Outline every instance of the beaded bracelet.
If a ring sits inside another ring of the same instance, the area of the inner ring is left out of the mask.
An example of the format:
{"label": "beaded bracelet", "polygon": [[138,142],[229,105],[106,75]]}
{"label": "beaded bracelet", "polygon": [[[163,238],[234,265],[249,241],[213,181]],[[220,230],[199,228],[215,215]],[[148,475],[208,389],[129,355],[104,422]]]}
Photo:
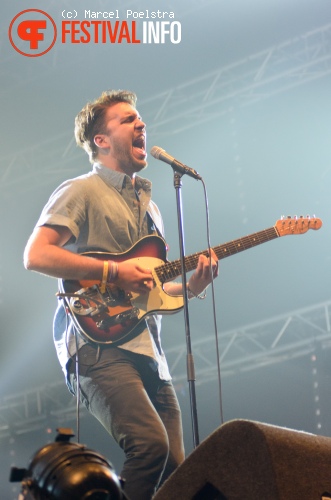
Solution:
{"label": "beaded bracelet", "polygon": [[118,277],[118,265],[117,263],[113,261],[109,261],[110,266],[109,269],[108,275],[108,279],[107,281],[112,283],[115,282]]}
{"label": "beaded bracelet", "polygon": [[100,292],[104,294],[106,290],[106,286],[108,282],[111,283],[115,282],[118,276],[118,265],[117,263],[113,261],[109,261],[105,260],[103,264],[103,273],[101,282],[100,287]]}
{"label": "beaded bracelet", "polygon": [[197,294],[193,293],[189,286],[190,285],[187,285],[187,289],[188,293],[190,293],[193,297],[198,299],[200,300],[204,300],[206,297],[207,291],[206,287],[201,294]]}

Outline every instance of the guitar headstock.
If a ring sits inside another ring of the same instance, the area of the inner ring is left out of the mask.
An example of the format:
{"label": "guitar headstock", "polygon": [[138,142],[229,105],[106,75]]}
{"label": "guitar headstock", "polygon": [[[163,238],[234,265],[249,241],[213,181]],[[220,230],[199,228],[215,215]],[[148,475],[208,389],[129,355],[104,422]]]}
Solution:
{"label": "guitar headstock", "polygon": [[318,230],[322,225],[321,219],[313,217],[307,216],[308,217],[298,216],[300,217],[295,216],[293,217],[289,216],[287,217],[283,217],[275,223],[275,227],[280,237],[281,236],[296,234],[302,234],[306,232],[310,229]]}

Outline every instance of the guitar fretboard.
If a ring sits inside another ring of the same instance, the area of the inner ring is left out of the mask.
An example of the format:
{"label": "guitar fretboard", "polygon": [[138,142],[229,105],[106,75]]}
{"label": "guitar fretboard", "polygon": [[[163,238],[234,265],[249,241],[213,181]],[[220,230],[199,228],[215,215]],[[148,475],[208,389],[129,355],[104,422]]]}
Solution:
{"label": "guitar fretboard", "polygon": [[[279,235],[275,227],[269,228],[238,239],[229,242],[224,244],[213,247],[213,249],[219,261],[220,260],[261,244],[272,240],[278,237]],[[181,263],[180,258],[171,262],[163,264],[155,268],[155,271],[159,279],[162,283],[175,279],[182,274],[181,269]],[[185,267],[187,272],[194,270],[197,265],[199,257],[202,254],[208,257],[208,250],[196,253],[189,256],[185,257]]]}

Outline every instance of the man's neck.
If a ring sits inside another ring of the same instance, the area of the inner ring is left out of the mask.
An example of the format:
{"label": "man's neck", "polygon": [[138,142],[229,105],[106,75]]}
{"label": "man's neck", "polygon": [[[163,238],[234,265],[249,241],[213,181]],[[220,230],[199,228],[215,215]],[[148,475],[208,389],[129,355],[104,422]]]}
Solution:
{"label": "man's neck", "polygon": [[107,162],[105,159],[98,157],[95,161],[95,163],[97,163],[104,167],[114,171],[120,172],[126,175],[131,178],[131,181],[133,186],[135,185],[135,181],[136,173],[130,174],[115,166],[111,163]]}

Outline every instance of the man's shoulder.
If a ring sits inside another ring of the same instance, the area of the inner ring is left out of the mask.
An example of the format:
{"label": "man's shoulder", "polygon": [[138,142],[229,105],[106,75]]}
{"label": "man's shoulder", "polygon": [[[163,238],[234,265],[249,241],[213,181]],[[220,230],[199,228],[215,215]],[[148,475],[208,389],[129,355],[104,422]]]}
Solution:
{"label": "man's shoulder", "polygon": [[64,187],[74,186],[78,188],[82,188],[83,186],[92,184],[96,182],[98,182],[98,177],[99,177],[95,172],[91,171],[88,172],[75,177],[71,177],[71,178],[65,180],[60,184],[58,189],[60,189]]}
{"label": "man's shoulder", "polygon": [[92,170],[90,171],[85,173],[71,178],[64,182],[82,183],[85,183],[90,182],[94,179],[98,177],[98,175]]}

